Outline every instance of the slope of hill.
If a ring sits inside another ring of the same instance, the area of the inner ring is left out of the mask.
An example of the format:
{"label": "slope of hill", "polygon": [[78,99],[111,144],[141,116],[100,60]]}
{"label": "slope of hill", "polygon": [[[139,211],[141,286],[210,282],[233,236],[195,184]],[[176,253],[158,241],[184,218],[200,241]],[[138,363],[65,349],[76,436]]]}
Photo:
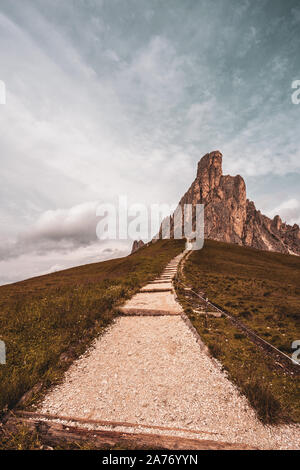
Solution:
{"label": "slope of hill", "polygon": [[[292,341],[299,340],[300,324],[300,291],[299,287],[300,271],[300,257],[262,251],[206,239],[203,250],[193,252],[186,262],[184,271],[187,284],[248,326],[261,337],[288,355],[292,354]],[[296,421],[300,421],[298,395],[299,377],[293,377],[280,373],[280,369],[274,369],[274,364],[258,350],[252,342],[225,318],[207,317],[195,314],[188,303],[186,303],[187,312],[194,325],[215,356],[220,360],[232,378],[241,388],[265,421],[276,421],[282,413]],[[271,405],[272,397],[275,397],[273,411]],[[261,403],[258,399],[261,390]]]}
{"label": "slope of hill", "polygon": [[161,272],[165,264],[184,249],[184,242],[180,240],[174,241],[164,240],[143,248],[133,255],[123,258],[82,266],[0,287],[0,339],[5,342],[7,350],[7,363],[0,366],[0,410],[15,405],[24,393],[41,381],[45,387],[58,381],[74,359],[84,352],[93,339],[116,317],[115,309],[149,280]]}

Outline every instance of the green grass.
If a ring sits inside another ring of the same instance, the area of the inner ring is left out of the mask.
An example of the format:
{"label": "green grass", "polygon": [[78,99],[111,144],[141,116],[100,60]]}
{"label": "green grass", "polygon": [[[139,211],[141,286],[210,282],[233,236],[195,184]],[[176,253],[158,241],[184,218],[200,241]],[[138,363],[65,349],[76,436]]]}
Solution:
{"label": "green grass", "polygon": [[[201,292],[212,301],[234,315],[268,341],[286,353],[291,354],[291,343],[300,337],[300,291],[299,287],[300,271],[300,257],[259,251],[230,244],[206,240],[203,250],[193,252],[186,262],[184,273],[188,285]],[[262,421],[266,423],[278,423],[282,421],[300,421],[299,393],[299,378],[286,375],[273,367],[273,362],[243,334],[225,318],[204,317],[193,313],[182,292],[178,292],[192,322],[209,348],[213,356],[220,360],[230,377],[247,397]]]}
{"label": "green grass", "polygon": [[60,381],[65,371],[73,360],[83,353],[95,337],[103,332],[117,314],[117,307],[138,290],[140,286],[161,272],[166,264],[184,248],[184,242],[164,240],[143,248],[131,256],[83,266],[0,287],[0,339],[5,342],[7,350],[7,365],[0,365],[0,410],[14,407],[24,393],[31,389],[36,384],[42,382],[44,389]]}
{"label": "green grass", "polygon": [[265,339],[282,351],[288,354],[292,354],[291,345],[294,340],[299,339],[300,331],[300,257],[276,253],[266,252],[208,240],[204,249],[193,253],[186,266],[186,273],[193,286],[201,289],[212,301],[221,306],[244,322]]}

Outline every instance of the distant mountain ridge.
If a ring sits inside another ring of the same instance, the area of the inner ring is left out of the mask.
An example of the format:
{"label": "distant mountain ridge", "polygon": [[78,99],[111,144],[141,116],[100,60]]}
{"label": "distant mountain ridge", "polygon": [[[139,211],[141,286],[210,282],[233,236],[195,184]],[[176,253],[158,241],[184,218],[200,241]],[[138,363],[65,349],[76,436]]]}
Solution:
{"label": "distant mountain ridge", "polygon": [[[277,214],[272,220],[256,209],[254,202],[247,199],[246,194],[246,186],[243,178],[239,175],[235,176],[223,175],[222,168],[222,154],[218,151],[214,151],[203,156],[199,162],[195,180],[179,202],[181,208],[185,204],[204,204],[205,210],[204,218],[205,222],[204,231],[205,238],[251,247],[262,250],[300,255],[300,231],[297,223],[292,226],[284,223]],[[171,216],[171,227],[175,224]]]}

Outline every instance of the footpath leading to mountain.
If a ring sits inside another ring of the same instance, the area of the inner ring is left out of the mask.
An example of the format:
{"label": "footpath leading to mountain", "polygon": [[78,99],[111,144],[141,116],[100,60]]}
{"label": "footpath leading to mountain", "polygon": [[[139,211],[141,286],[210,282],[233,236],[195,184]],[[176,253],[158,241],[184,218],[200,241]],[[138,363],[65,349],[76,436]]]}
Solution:
{"label": "footpath leading to mountain", "polygon": [[219,363],[208,355],[204,346],[197,338],[175,298],[172,281],[183,254],[171,261],[161,276],[147,285],[121,308],[122,314],[102,337],[98,338],[93,345],[67,372],[63,383],[48,393],[34,418],[27,414],[28,420],[50,423],[63,435],[70,435],[70,439],[84,430],[89,431],[90,438],[98,437],[108,443],[116,443],[114,436],[141,443],[151,448],[212,449],[274,448],[279,449],[300,448],[297,438],[299,427],[295,426],[266,427],[261,424],[247,401],[227,378]]}

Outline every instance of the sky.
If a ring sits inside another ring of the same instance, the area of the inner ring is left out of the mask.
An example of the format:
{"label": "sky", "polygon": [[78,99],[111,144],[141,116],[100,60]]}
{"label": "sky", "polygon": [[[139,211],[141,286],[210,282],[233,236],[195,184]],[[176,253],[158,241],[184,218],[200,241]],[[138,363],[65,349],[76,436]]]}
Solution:
{"label": "sky", "polygon": [[99,203],[116,202],[118,195],[127,195],[129,203],[177,203],[194,179],[198,160],[209,151],[220,150],[223,154],[223,170],[225,174],[241,174],[246,182],[248,196],[263,213],[272,217],[278,213],[288,224],[300,223],[300,106],[292,103],[292,81],[300,79],[300,2],[294,0],[0,0],[0,79],[6,86],[6,105],[0,103],[0,285],[76,265],[127,255],[132,241],[99,241],[96,236],[96,208]]}

